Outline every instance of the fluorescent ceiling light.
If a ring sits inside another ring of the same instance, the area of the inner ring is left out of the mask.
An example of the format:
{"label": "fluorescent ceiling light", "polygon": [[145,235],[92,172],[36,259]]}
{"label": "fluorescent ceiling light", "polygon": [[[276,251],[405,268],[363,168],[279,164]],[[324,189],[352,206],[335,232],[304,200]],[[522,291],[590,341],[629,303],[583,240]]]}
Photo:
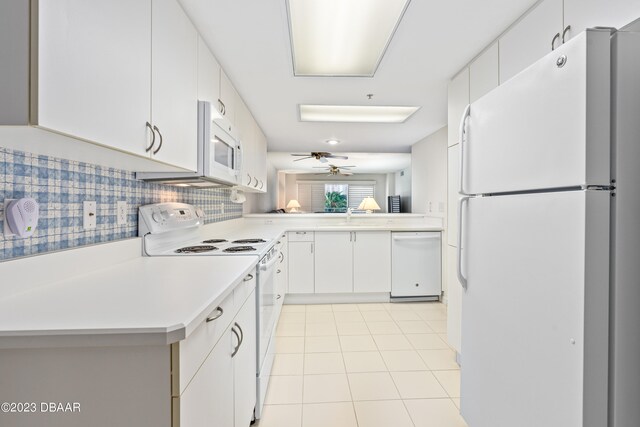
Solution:
{"label": "fluorescent ceiling light", "polygon": [[289,23],[293,54],[294,74],[300,76],[373,76],[396,29],[410,0],[288,0]]}
{"label": "fluorescent ceiling light", "polygon": [[387,123],[403,123],[421,107],[411,106],[350,106],[316,105],[299,105],[300,117],[300,121],[319,122],[342,122]]}

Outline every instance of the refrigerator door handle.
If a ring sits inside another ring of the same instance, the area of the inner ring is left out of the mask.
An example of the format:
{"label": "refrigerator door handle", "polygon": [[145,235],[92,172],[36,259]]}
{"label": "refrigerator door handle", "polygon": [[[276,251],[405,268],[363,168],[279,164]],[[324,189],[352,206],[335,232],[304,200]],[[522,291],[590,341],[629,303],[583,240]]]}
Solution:
{"label": "refrigerator door handle", "polygon": [[466,139],[466,125],[467,119],[470,115],[470,110],[471,106],[469,103],[465,108],[461,118],[459,129],[460,158],[460,164],[459,187],[459,194],[463,195],[467,195],[463,189],[464,177],[464,143]]}
{"label": "refrigerator door handle", "polygon": [[462,270],[462,253],[463,231],[463,205],[469,201],[470,197],[469,196],[465,196],[460,198],[458,206],[458,228],[457,251],[457,266],[456,270],[458,279],[463,289],[467,290],[467,278],[463,275]]}

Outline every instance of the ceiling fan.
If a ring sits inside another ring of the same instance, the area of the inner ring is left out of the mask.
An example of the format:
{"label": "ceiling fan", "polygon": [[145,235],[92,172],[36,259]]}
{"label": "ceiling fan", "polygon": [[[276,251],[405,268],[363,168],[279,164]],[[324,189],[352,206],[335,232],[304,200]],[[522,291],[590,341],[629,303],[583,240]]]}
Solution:
{"label": "ceiling fan", "polygon": [[[357,167],[353,165],[347,166],[338,166],[330,164],[329,163],[328,167],[313,167],[316,168],[323,168],[327,169],[327,174],[331,176],[340,175],[345,176],[349,176],[353,175],[353,172],[342,172],[341,169],[345,169],[349,170],[350,168]],[[317,175],[325,175],[325,173],[317,173],[319,174],[314,174]]]}
{"label": "ceiling fan", "polygon": [[293,156],[297,156],[302,158],[293,160],[298,161],[313,158],[323,163],[328,163],[328,158],[347,159],[349,158],[346,156],[333,155],[332,153],[326,152],[312,152],[309,154],[290,154]]}

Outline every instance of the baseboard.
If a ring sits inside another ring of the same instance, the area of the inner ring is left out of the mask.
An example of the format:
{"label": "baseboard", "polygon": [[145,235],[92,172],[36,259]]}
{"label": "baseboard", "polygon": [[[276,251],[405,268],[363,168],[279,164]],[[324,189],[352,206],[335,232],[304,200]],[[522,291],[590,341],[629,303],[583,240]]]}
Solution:
{"label": "baseboard", "polygon": [[343,294],[339,293],[331,294],[287,294],[285,297],[284,304],[329,304],[352,303],[373,303],[390,302],[390,293],[386,292],[381,293],[348,293]]}

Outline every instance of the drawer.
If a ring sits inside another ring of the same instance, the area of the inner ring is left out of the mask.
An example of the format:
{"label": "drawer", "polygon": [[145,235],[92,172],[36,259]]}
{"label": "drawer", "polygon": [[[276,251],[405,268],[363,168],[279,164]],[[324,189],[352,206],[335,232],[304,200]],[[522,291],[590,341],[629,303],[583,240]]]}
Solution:
{"label": "drawer", "polygon": [[256,288],[257,278],[256,270],[253,270],[251,273],[244,277],[244,279],[239,283],[235,289],[233,294],[234,306],[234,312],[239,311],[242,307],[250,294]]}
{"label": "drawer", "polygon": [[296,231],[294,232],[289,232],[288,235],[288,241],[290,242],[294,241],[299,242],[313,242],[314,240],[314,232],[312,231]]}
{"label": "drawer", "polygon": [[187,338],[172,346],[173,355],[172,355],[174,366],[172,370],[179,369],[179,374],[172,377],[172,394],[177,397],[182,393],[202,364],[212,349],[222,336],[229,325],[237,313],[235,306],[235,295],[232,293],[215,309],[208,315],[207,319],[190,334]]}

